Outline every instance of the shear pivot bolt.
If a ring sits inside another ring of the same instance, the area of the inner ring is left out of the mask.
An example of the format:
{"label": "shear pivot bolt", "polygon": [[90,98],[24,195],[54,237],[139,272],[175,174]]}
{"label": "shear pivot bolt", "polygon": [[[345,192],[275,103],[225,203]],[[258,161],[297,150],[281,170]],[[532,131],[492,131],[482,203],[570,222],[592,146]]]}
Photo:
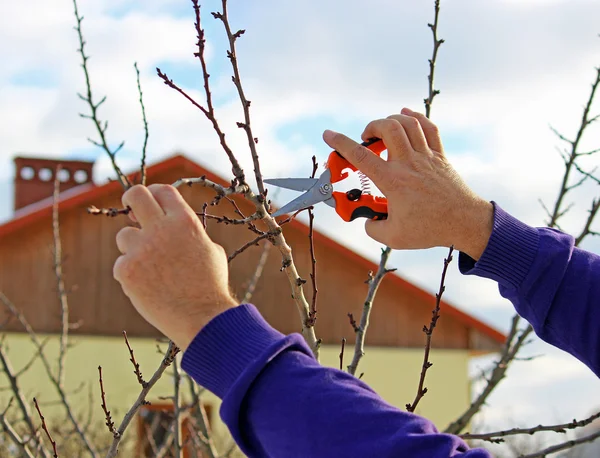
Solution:
{"label": "shear pivot bolt", "polygon": [[331,190],[331,185],[329,184],[323,184],[319,189],[320,193],[324,195],[327,195]]}

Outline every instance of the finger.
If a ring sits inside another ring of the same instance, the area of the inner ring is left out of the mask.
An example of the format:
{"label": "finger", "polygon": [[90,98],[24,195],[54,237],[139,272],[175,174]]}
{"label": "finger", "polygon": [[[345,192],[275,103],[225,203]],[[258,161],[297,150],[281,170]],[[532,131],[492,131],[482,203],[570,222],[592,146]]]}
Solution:
{"label": "finger", "polygon": [[367,220],[365,224],[365,228],[367,235],[375,240],[380,243],[387,245],[387,241],[389,238],[390,231],[394,229],[391,228],[388,220],[382,220],[378,221],[374,220]]}
{"label": "finger", "polygon": [[391,119],[379,119],[368,124],[362,135],[363,138],[369,138],[376,137],[382,139],[388,151],[388,160],[406,160],[412,154],[414,150],[403,126],[397,120]]}
{"label": "finger", "polygon": [[338,152],[353,165],[365,174],[376,184],[381,183],[386,165],[386,161],[381,158],[370,150],[342,134],[327,130],[323,134],[324,141],[331,147]]}
{"label": "finger", "polygon": [[132,251],[137,245],[139,238],[139,229],[131,226],[128,226],[123,228],[117,233],[116,238],[116,242],[118,250],[123,254],[125,254]]}
{"label": "finger", "polygon": [[430,149],[438,153],[443,153],[443,147],[438,127],[422,113],[415,112],[407,108],[404,108],[401,110],[402,114],[413,117],[418,121],[422,129],[428,145]]}
{"label": "finger", "polygon": [[139,185],[135,185],[125,192],[122,197],[122,203],[124,207],[129,206],[133,212],[138,223],[143,227],[146,225],[151,224],[152,221],[164,216],[165,214],[156,200],[145,186]]}
{"label": "finger", "polygon": [[392,119],[398,121],[403,127],[407,135],[413,149],[419,152],[429,152],[430,149],[419,121],[415,118],[410,116],[399,114],[388,116],[388,119]]}
{"label": "finger", "polygon": [[152,195],[156,200],[166,215],[173,215],[180,214],[186,211],[192,211],[188,204],[184,199],[180,192],[174,186],[163,184],[153,184],[147,187]]}

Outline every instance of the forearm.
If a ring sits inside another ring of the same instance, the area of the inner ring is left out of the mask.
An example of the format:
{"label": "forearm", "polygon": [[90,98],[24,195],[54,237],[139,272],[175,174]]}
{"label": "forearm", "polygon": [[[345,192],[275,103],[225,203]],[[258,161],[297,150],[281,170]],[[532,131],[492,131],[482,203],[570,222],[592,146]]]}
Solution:
{"label": "forearm", "polygon": [[455,436],[438,433],[432,423],[416,415],[402,411],[386,403],[364,383],[344,372],[318,365],[299,334],[284,336],[268,326],[252,306],[243,306],[222,314],[201,331],[184,356],[183,368],[200,384],[214,392],[223,399],[221,415],[244,452],[253,457],[363,457],[367,456],[388,457],[406,456],[436,458],[448,457],[489,458],[489,453],[481,449],[469,450],[465,443]]}
{"label": "forearm", "polygon": [[512,302],[519,314],[531,323],[537,335],[547,342],[573,355],[590,367],[595,374],[600,376],[600,268],[600,256],[575,248],[572,236],[551,229],[529,227],[507,214],[496,205],[493,231],[483,256],[476,262],[462,253],[459,262],[462,273],[490,278],[498,282],[500,293]]}

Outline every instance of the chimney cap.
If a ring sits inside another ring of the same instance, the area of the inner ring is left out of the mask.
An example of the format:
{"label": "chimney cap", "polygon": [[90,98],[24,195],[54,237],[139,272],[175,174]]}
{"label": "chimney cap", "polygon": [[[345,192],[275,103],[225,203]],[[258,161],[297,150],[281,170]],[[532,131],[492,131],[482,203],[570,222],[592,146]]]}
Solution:
{"label": "chimney cap", "polygon": [[56,169],[60,164],[61,170],[58,176],[61,191],[92,182],[92,177],[94,162],[81,160],[66,160],[54,158],[25,156],[20,155],[13,158],[16,168],[14,198],[14,209],[16,210],[44,199],[51,196],[54,191],[54,182],[56,175]]}

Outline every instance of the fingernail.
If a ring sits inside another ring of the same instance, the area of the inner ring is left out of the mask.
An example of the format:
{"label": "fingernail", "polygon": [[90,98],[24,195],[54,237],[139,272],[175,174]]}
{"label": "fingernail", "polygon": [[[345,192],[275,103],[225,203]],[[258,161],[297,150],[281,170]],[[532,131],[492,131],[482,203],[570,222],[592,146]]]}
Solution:
{"label": "fingernail", "polygon": [[401,111],[401,113],[406,115],[410,115],[414,114],[414,112],[408,108],[404,107]]}

